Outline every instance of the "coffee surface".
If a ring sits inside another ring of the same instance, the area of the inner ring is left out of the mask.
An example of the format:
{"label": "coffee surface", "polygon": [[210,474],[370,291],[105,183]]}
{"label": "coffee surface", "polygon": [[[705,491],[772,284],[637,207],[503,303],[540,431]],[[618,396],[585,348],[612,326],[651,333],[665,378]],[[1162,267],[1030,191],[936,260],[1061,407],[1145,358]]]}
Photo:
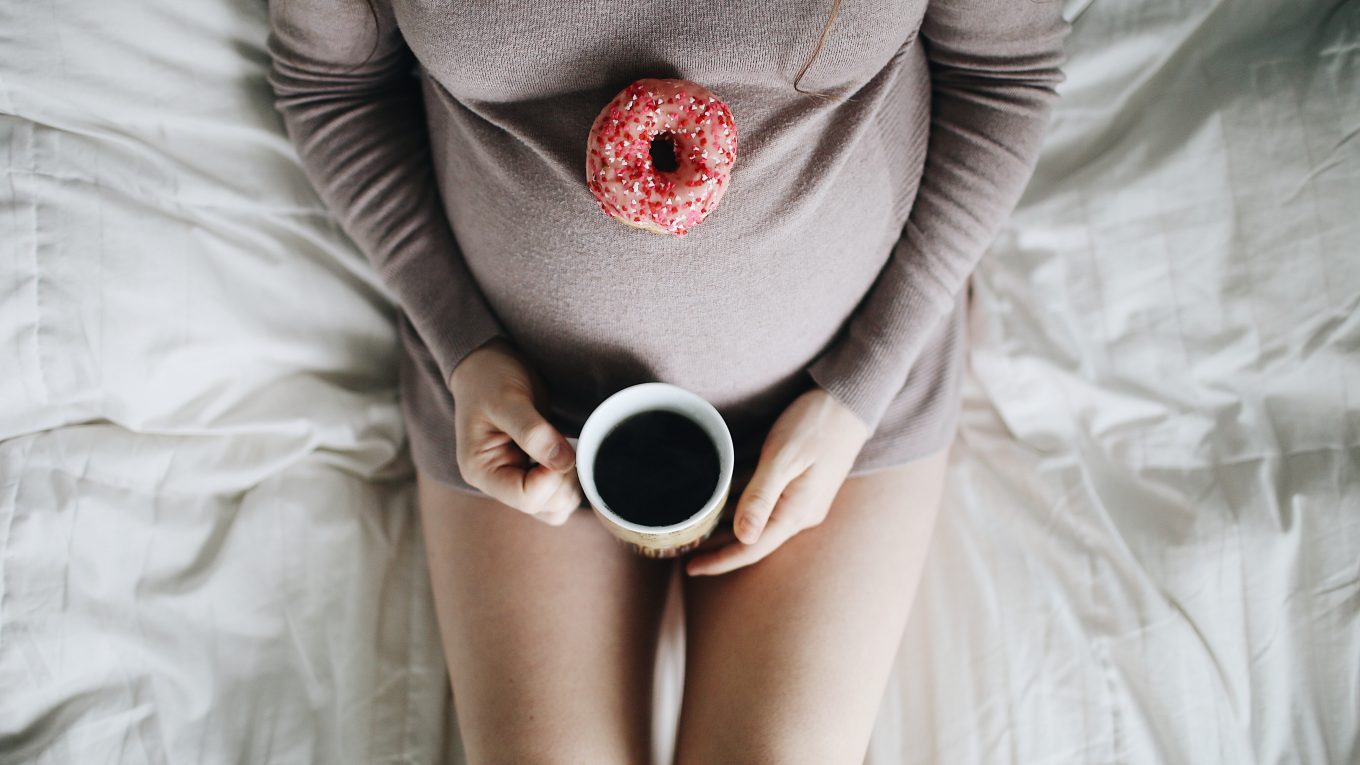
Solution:
{"label": "coffee surface", "polygon": [[718,483],[720,468],[717,448],[703,428],[684,415],[668,411],[649,411],[633,415],[620,422],[603,439],[595,459],[594,474],[597,491],[609,509],[625,520],[647,526],[665,526],[683,521],[698,512],[712,496]]}

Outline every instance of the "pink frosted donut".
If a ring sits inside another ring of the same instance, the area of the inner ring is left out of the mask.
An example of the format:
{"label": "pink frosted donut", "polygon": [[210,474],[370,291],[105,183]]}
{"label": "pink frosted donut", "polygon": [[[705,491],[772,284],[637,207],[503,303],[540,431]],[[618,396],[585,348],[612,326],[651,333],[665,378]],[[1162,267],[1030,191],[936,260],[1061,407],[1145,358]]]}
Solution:
{"label": "pink frosted donut", "polygon": [[653,232],[683,236],[716,208],[726,189],[737,150],[737,130],[727,106],[703,86],[680,79],[641,79],[628,86],[606,105],[594,121],[589,135],[586,167],[588,187],[605,213],[624,223]]}

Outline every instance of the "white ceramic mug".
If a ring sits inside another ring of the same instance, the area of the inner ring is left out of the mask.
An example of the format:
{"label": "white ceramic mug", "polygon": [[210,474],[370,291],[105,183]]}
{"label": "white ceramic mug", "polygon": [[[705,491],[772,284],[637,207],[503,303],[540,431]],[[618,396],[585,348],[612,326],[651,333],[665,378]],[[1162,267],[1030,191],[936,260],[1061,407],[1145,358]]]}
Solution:
{"label": "white ceramic mug", "polygon": [[[731,434],[721,414],[705,399],[680,387],[664,383],[644,383],[620,390],[601,403],[588,417],[576,442],[576,470],[583,493],[599,519],[612,534],[644,556],[656,558],[674,557],[696,547],[713,532],[726,505],[734,471],[734,449]],[[599,448],[605,437],[622,421],[634,415],[649,411],[670,411],[684,416],[702,428],[717,449],[720,470],[717,486],[706,503],[683,521],[665,526],[646,526],[631,522],[614,513],[601,498],[594,480],[594,467]]]}

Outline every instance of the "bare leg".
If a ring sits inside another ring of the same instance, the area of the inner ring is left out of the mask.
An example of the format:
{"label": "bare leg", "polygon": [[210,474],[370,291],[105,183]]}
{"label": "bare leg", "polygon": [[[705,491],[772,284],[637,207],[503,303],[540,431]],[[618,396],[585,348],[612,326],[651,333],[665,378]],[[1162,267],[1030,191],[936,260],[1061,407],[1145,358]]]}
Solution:
{"label": "bare leg", "polygon": [[465,494],[419,474],[419,498],[438,621],[452,681],[460,729],[470,765],[577,763],[634,765],[650,758],[651,697],[657,630],[673,563],[650,561],[633,554],[613,539],[587,510],[578,511],[561,527],[551,527],[488,498]]}
{"label": "bare leg", "polygon": [[722,576],[685,578],[687,641],[686,676],[675,761],[681,765],[793,764],[848,765],[862,762],[916,589],[941,496],[947,456],[941,453],[909,465],[847,480],[823,524],[800,533],[761,562]]}

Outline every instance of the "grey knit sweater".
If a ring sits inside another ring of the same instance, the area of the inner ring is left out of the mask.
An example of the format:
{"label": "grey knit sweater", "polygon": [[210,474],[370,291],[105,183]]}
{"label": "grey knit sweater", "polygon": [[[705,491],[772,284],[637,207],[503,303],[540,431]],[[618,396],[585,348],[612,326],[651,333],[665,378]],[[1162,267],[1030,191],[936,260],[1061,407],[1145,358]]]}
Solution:
{"label": "grey knit sweater", "polygon": [[[272,0],[271,83],[310,180],[397,297],[403,333],[402,397],[416,463],[435,477],[467,490],[454,464],[452,406],[445,382],[464,355],[498,334],[516,344],[549,386],[548,418],[572,436],[594,406],[620,387],[654,379],[681,385],[711,400],[730,422],[743,460],[753,459],[773,419],[798,393],[819,384],[875,431],[855,466],[856,473],[918,458],[947,444],[956,422],[962,350],[962,287],[1029,178],[1061,71],[1061,3],[1032,0],[844,0],[816,59],[798,85],[830,97],[799,94],[792,85],[827,20],[832,0],[685,1]],[[640,77],[684,78],[705,85],[728,104],[741,141],[728,192],[716,211],[682,239],[622,226],[601,213],[584,182],[586,139],[593,118],[617,91]]]}

